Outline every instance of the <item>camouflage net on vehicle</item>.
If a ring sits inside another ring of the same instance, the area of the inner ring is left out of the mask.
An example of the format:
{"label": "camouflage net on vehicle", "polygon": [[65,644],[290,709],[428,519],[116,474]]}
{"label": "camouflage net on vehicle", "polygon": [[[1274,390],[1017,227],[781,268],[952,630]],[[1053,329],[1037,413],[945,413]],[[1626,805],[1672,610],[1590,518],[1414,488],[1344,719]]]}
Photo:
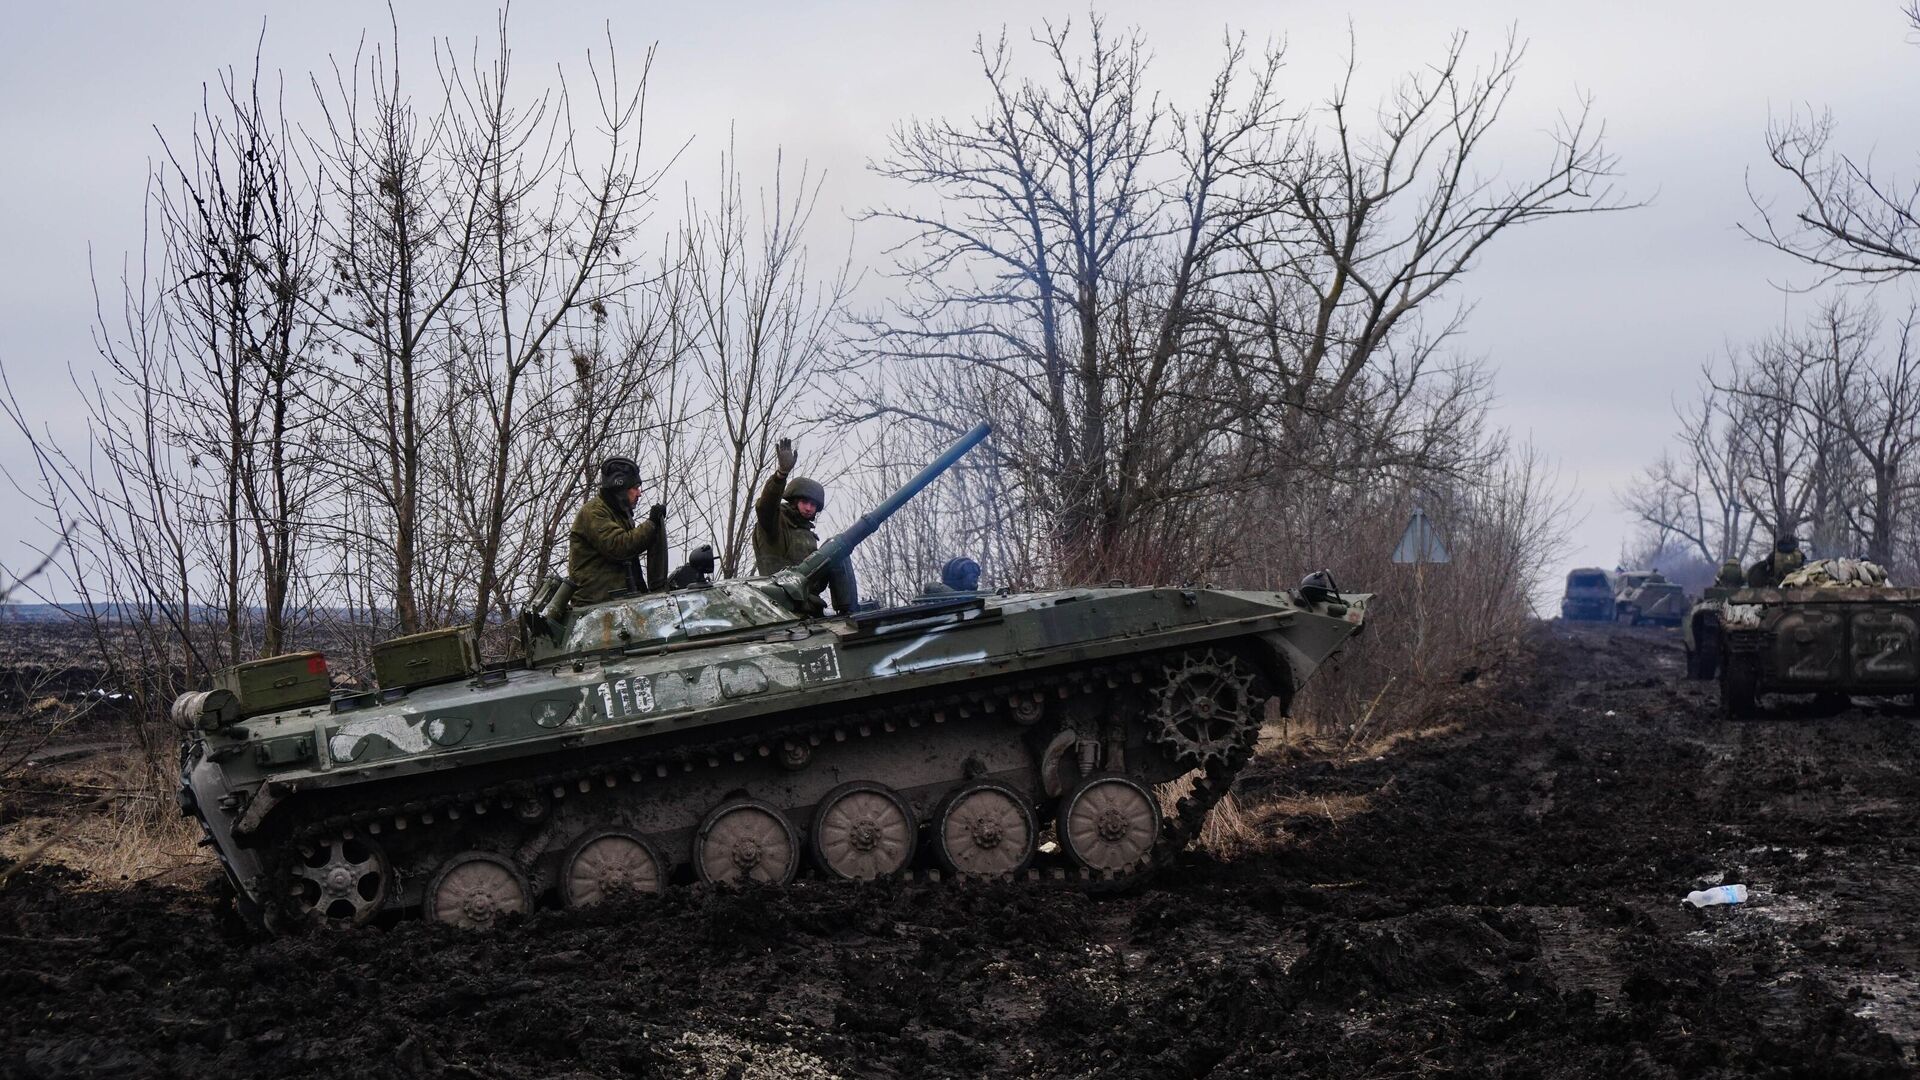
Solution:
{"label": "camouflage net on vehicle", "polygon": [[1840,558],[1816,560],[1786,575],[1781,582],[1780,588],[1872,587],[1886,585],[1888,576],[1884,566],[1865,560]]}
{"label": "camouflage net on vehicle", "polygon": [[[1886,585],[1888,576],[1884,567],[1867,560],[1841,558],[1816,560],[1786,575],[1779,584],[1782,589],[1805,588],[1864,588]],[[1761,623],[1763,606],[1727,604],[1723,617],[1723,625],[1734,628],[1757,628]]]}

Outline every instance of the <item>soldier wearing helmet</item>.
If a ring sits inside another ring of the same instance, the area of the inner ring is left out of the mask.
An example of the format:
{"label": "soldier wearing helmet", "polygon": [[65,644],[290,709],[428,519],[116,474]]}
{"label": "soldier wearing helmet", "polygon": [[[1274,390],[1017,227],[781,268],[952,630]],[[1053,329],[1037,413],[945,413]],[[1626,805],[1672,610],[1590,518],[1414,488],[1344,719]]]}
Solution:
{"label": "soldier wearing helmet", "polygon": [[979,592],[981,573],[981,567],[977,561],[967,556],[956,556],[943,565],[940,581],[928,583],[922,587],[920,595],[924,597],[936,597],[974,594]]}
{"label": "soldier wearing helmet", "polygon": [[[782,438],[776,446],[777,467],[766,482],[754,506],[755,523],[752,535],[756,574],[770,575],[801,563],[818,549],[819,542],[815,529],[815,519],[826,503],[826,491],[821,483],[803,476],[788,477],[797,463],[797,448],[791,439]],[[857,585],[851,563],[842,558],[829,566],[828,586],[834,610],[841,613],[852,612],[858,605]]]}
{"label": "soldier wearing helmet", "polygon": [[645,519],[635,522],[634,511],[642,490],[637,462],[627,457],[615,456],[601,463],[599,491],[590,496],[577,514],[570,531],[568,560],[569,576],[575,586],[574,603],[602,601],[622,591],[646,591],[647,583],[641,560],[664,538],[665,506],[654,504]]}
{"label": "soldier wearing helmet", "polygon": [[1747,572],[1747,586],[1753,588],[1776,588],[1787,575],[1800,568],[1805,563],[1805,556],[1798,548],[1797,538],[1789,534],[1777,539],[1772,553],[1749,568]]}
{"label": "soldier wearing helmet", "polygon": [[1715,584],[1718,588],[1735,589],[1743,587],[1745,583],[1745,573],[1737,559],[1730,558],[1725,560],[1719,569]]}

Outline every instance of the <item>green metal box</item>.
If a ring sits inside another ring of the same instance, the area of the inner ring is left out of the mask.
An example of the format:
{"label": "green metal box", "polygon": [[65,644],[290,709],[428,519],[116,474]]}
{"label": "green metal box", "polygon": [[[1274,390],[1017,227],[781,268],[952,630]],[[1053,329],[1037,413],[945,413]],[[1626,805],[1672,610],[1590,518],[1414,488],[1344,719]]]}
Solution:
{"label": "green metal box", "polygon": [[330,693],[330,677],[325,656],[319,652],[302,652],[248,662],[221,670],[215,676],[215,686],[232,692],[239,700],[241,711],[248,716],[326,703]]}
{"label": "green metal box", "polygon": [[393,639],[375,646],[372,652],[373,671],[379,688],[386,689],[427,685],[467,677],[479,670],[479,665],[474,636],[469,627],[455,627],[430,631]]}

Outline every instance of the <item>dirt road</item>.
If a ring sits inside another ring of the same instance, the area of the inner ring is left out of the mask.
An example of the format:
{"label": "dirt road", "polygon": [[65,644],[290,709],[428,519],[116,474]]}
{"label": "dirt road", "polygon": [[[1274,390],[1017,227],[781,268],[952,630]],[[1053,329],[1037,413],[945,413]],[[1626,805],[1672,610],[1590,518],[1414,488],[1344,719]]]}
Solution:
{"label": "dirt road", "polygon": [[[545,913],[493,936],[466,935],[423,925],[283,941],[249,940],[202,895],[174,890],[87,891],[54,867],[23,872],[0,896],[0,1076],[1104,1076],[1868,1077],[1914,1075],[1920,990],[1920,718],[1904,707],[1724,724],[1713,719],[1713,689],[1680,682],[1680,647],[1670,634],[1543,625],[1521,657],[1470,677],[1452,703],[1457,732],[1403,742],[1377,760],[1260,762],[1244,780],[1248,798],[1287,797],[1280,849],[1223,863],[1197,858],[1137,896],[1098,899],[1060,887],[894,885],[714,895],[691,890],[579,914]],[[1723,881],[1749,885],[1751,904],[1697,911],[1680,906],[1687,891]]]}

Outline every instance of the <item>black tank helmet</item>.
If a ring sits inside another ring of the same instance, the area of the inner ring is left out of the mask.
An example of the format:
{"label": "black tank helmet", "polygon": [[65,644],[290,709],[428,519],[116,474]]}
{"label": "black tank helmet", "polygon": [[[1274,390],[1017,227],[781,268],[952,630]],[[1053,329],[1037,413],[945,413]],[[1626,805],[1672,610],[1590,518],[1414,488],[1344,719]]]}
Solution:
{"label": "black tank helmet", "polygon": [[1776,538],[1775,551],[1784,554],[1791,554],[1798,549],[1797,537],[1791,534]]}
{"label": "black tank helmet", "polygon": [[640,485],[639,467],[633,459],[622,456],[614,456],[606,459],[600,466],[600,486],[603,490],[612,489],[623,491]]}
{"label": "black tank helmet", "polygon": [[813,501],[819,510],[824,511],[826,504],[826,493],[823,485],[816,481],[802,476],[796,476],[791,479],[785,488],[784,499],[790,502],[804,498]]}
{"label": "black tank helmet", "polygon": [[966,556],[959,556],[949,560],[942,569],[941,578],[942,584],[957,592],[978,592],[981,574],[981,566],[975,560]]}

